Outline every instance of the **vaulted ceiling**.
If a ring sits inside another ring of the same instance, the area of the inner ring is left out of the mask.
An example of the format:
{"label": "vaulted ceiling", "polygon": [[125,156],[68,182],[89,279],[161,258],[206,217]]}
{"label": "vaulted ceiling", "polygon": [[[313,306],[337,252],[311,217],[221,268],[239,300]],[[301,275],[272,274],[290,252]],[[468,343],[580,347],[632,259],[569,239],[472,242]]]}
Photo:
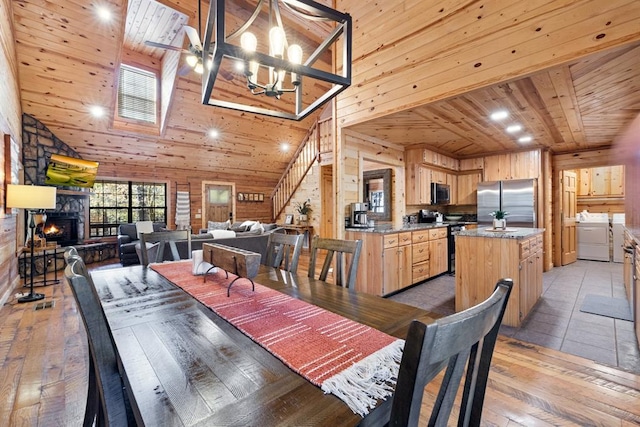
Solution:
{"label": "vaulted ceiling", "polygon": [[[315,115],[299,123],[201,105],[201,77],[184,66],[184,54],[145,45],[145,40],[186,48],[189,44],[181,29],[185,23],[197,29],[198,4],[197,0],[130,0],[111,0],[105,3],[114,12],[115,20],[107,25],[96,20],[94,5],[82,1],[46,2],[38,0],[16,0],[13,5],[23,111],[42,121],[54,134],[78,151],[83,158],[109,162],[182,168],[206,172],[224,170],[272,181],[277,180],[314,120]],[[514,81],[509,81],[450,99],[414,108],[353,126],[350,130],[402,146],[428,146],[439,152],[460,158],[542,146],[557,154],[609,146],[640,111],[640,45],[628,45]],[[164,87],[166,116],[160,136],[139,131],[134,127],[114,126],[112,121],[118,65],[123,61],[163,70],[172,83]],[[219,83],[222,95],[228,99],[253,98],[246,89],[243,76],[231,74]],[[296,26],[309,42],[320,39],[329,29],[320,24],[304,27],[298,22]],[[509,109],[511,116],[507,121],[493,122],[488,117],[491,112],[501,108]],[[96,119],[88,113],[92,105],[106,106],[112,117]],[[242,0],[242,7],[233,11],[241,23],[251,11],[253,2]],[[524,130],[516,136],[504,132],[505,125],[518,122]],[[282,141],[293,145],[290,153],[281,153],[277,147]],[[517,136],[529,134],[533,141],[524,145],[517,142]],[[212,138],[206,134],[211,127],[219,130],[218,138]],[[203,2],[204,16],[209,5]]]}

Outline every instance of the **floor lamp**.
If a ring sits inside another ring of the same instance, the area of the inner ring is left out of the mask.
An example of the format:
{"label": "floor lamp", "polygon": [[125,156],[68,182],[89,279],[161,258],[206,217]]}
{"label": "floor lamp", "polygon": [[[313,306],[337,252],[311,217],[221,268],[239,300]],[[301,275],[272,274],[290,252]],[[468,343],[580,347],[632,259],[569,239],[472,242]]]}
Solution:
{"label": "floor lamp", "polygon": [[34,217],[38,210],[49,209],[55,209],[56,205],[56,187],[41,186],[21,185],[8,184],[6,198],[6,207],[24,209],[28,211],[30,235],[30,249],[31,253],[30,260],[30,290],[29,294],[18,299],[18,302],[29,302],[39,300],[44,298],[44,294],[34,293],[33,287],[34,283],[35,257],[34,258],[35,240],[35,222]]}

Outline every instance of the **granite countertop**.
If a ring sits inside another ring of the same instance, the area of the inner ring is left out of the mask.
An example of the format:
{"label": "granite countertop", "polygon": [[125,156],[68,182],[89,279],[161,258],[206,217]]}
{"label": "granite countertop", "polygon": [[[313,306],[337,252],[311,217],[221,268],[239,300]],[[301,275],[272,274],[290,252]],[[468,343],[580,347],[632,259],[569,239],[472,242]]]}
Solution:
{"label": "granite countertop", "polygon": [[358,228],[348,227],[344,230],[348,231],[365,232],[370,233],[389,234],[403,232],[417,231],[427,229],[447,227],[448,223],[421,223],[404,226],[399,228],[394,228],[389,224],[378,225],[371,228]]}
{"label": "granite countertop", "polygon": [[478,237],[494,238],[517,239],[522,239],[544,233],[544,228],[516,228],[507,227],[507,229],[503,231],[494,231],[493,228],[487,227],[480,227],[477,229],[458,231],[460,232],[454,233],[459,236]]}

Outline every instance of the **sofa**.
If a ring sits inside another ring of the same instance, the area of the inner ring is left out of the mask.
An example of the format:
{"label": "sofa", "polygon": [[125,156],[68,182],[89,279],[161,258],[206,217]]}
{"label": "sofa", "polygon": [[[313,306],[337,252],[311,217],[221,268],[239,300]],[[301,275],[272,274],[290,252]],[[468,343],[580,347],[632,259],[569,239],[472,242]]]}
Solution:
{"label": "sofa", "polygon": [[[264,225],[262,229],[250,231],[252,230],[234,232],[235,237],[218,237],[219,233],[218,230],[201,230],[201,234],[191,234],[191,251],[202,250],[204,243],[215,243],[259,253],[262,259],[266,259],[266,255],[269,237],[272,232],[284,232],[284,229],[278,227],[273,224],[268,225]],[[189,242],[186,240],[182,241],[176,241],[175,244],[181,259],[187,259],[191,257],[188,248]],[[155,259],[159,244],[169,245],[166,241],[161,243],[147,244],[147,254],[150,259]],[[172,260],[172,254],[170,248],[164,247],[163,261],[168,261]],[[140,242],[137,242],[138,263],[141,263],[141,259]]]}
{"label": "sofa", "polygon": [[[136,223],[119,224],[117,240],[120,263],[124,266],[140,264],[140,260],[136,251],[136,244],[139,243],[138,232]],[[163,231],[167,226],[163,223],[153,223],[153,231]]]}

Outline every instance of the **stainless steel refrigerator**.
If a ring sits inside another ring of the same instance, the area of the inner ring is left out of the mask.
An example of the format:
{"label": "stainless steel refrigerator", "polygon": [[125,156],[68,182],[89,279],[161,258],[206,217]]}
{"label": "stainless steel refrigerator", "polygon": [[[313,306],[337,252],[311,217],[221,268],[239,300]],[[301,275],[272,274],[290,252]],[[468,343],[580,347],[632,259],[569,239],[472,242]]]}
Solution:
{"label": "stainless steel refrigerator", "polygon": [[502,210],[508,212],[506,219],[507,227],[514,227],[537,228],[536,214],[537,208],[537,183],[536,179],[520,179],[518,180],[509,180],[486,182],[482,182],[478,184],[477,196],[478,203],[477,210],[477,217],[479,226],[492,225],[493,217],[489,214],[497,210]]}

